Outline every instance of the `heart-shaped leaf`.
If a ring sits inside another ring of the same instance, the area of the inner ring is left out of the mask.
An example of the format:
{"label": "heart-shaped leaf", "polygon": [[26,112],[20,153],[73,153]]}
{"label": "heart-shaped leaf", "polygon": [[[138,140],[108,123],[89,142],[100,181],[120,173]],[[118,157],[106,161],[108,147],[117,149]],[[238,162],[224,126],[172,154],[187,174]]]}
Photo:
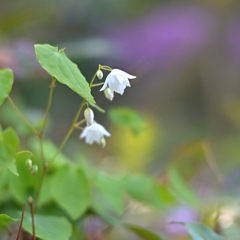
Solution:
{"label": "heart-shaped leaf", "polygon": [[91,105],[97,108],[98,110],[103,111],[102,109],[97,106],[93,97],[91,94],[91,90],[88,83],[85,78],[80,71],[76,64],[71,61],[65,54],[64,49],[58,50],[59,49],[48,44],[34,44],[36,56],[40,64],[51,76],[55,78],[61,83],[67,85],[71,89],[82,97]]}

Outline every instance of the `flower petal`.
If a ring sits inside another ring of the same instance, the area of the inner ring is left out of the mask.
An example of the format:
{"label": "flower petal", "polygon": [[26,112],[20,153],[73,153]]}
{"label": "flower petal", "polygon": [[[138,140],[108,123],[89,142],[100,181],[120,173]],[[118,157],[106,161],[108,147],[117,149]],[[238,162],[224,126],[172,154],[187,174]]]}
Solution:
{"label": "flower petal", "polygon": [[113,93],[114,91],[122,95],[123,94],[126,87],[126,85],[124,84],[114,84],[110,83],[109,86],[109,87]]}
{"label": "flower petal", "polygon": [[130,79],[134,79],[137,77],[133,75],[131,75],[129,74],[124,71],[118,69],[115,69],[111,71],[117,70],[115,72],[118,74],[120,74],[124,76],[126,78]]}
{"label": "flower petal", "polygon": [[103,86],[102,87],[99,91],[104,91],[107,87],[108,82],[106,81],[105,81]]}
{"label": "flower petal", "polygon": [[110,133],[101,125],[95,122],[91,125],[89,125],[85,127],[81,135],[80,134],[80,138],[85,138],[86,143],[91,144],[94,142],[97,142],[99,144],[101,143],[101,139],[105,136],[109,137],[110,135]]}

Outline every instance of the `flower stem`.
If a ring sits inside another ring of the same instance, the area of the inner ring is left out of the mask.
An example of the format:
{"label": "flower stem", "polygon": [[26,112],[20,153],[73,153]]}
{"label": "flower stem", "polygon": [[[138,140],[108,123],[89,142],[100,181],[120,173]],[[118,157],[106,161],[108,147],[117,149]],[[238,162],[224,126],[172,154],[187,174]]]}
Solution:
{"label": "flower stem", "polygon": [[75,128],[75,126],[81,113],[83,108],[86,103],[86,102],[87,101],[83,100],[78,110],[77,114],[76,114],[72,125],[67,133],[64,138],[60,146],[57,151],[51,159],[50,158],[49,165],[51,165],[61,151],[65,145],[72,133]]}
{"label": "flower stem", "polygon": [[91,81],[89,85],[90,89],[93,87],[93,83],[97,75],[97,72],[96,72],[91,80]]}
{"label": "flower stem", "polygon": [[23,121],[24,122],[25,122],[35,135],[39,136],[40,134],[31,124],[22,113],[15,104],[13,100],[12,100],[10,96],[7,97],[7,98],[9,102],[19,116]]}
{"label": "flower stem", "polygon": [[80,125],[86,121],[86,119],[83,119],[75,124],[75,128],[79,128]]}
{"label": "flower stem", "polygon": [[49,97],[45,113],[45,115],[42,127],[40,132],[38,136],[39,138],[40,148],[42,164],[42,170],[38,185],[38,187],[35,194],[35,206],[37,206],[37,205],[42,187],[45,175],[47,171],[48,166],[45,159],[44,149],[43,142],[43,133],[46,127],[47,122],[51,105],[53,96],[53,91],[55,86],[56,80],[55,78],[52,78],[50,89]]}
{"label": "flower stem", "polygon": [[92,87],[95,87],[103,85],[105,83],[99,83],[95,84],[92,84]]}
{"label": "flower stem", "polygon": [[112,68],[108,66],[99,65],[99,70],[104,69],[102,70],[112,71]]}
{"label": "flower stem", "polygon": [[17,236],[16,240],[20,240],[20,238],[22,227],[24,217],[25,209],[26,208],[25,203],[22,208],[22,211],[20,223]]}
{"label": "flower stem", "polygon": [[56,80],[57,79],[53,78],[52,79],[50,87],[50,90],[48,102],[45,114],[44,120],[40,134],[41,138],[42,136],[42,135],[45,129],[47,123],[50,107],[52,102],[53,92],[55,86]]}
{"label": "flower stem", "polygon": [[32,223],[32,240],[36,240],[35,228],[34,215],[34,210],[33,201],[32,197],[29,197],[28,200],[28,202],[30,206],[31,217]]}

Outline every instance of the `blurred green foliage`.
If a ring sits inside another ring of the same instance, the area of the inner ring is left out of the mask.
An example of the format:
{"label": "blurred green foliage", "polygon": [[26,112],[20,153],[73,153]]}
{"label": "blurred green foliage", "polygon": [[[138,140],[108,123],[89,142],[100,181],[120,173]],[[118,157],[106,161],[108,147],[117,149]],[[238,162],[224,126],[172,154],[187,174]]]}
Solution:
{"label": "blurred green foliage", "polygon": [[[195,221],[204,223],[220,234],[231,240],[238,239],[239,217],[238,205],[239,193],[239,101],[240,87],[239,60],[239,1],[200,0],[195,2],[183,1],[132,0],[112,1],[105,0],[97,1],[35,1],[23,0],[2,2],[0,12],[0,68],[13,68],[15,83],[12,93],[13,98],[35,129],[41,129],[46,101],[41,98],[47,96],[50,77],[41,69],[34,56],[33,43],[50,43],[55,46],[66,47],[65,53],[81,66],[81,72],[89,83],[92,71],[99,64],[109,63],[136,72],[137,80],[133,82],[123,98],[116,96],[111,105],[102,97],[97,95],[95,89],[91,92],[100,106],[109,111],[109,121],[100,113],[96,113],[99,120],[108,124],[112,135],[105,149],[101,150],[94,146],[89,147],[79,143],[77,134],[70,140],[63,153],[59,155],[46,176],[38,203],[39,207],[36,217],[40,227],[50,231],[56,231],[41,223],[48,222],[47,215],[51,215],[49,221],[60,229],[67,228],[66,235],[60,233],[59,239],[67,239],[71,233],[69,226],[73,227],[72,238],[84,238],[88,226],[91,233],[97,231],[114,239],[122,239],[110,229],[120,225],[130,230],[143,239],[161,239],[160,232],[172,239],[188,239],[186,231],[181,231],[174,225],[174,231],[169,229],[169,218],[179,222]],[[19,212],[27,197],[32,194],[43,168],[34,177],[25,165],[25,160],[29,158],[37,165],[42,154],[37,139],[31,136],[31,130],[22,123],[7,101],[0,108],[0,122],[3,128],[0,139],[0,179],[0,213],[9,213],[0,215],[0,228],[8,226],[16,233],[15,218],[20,219],[13,214]],[[57,149],[55,142],[59,143],[71,122],[71,118],[81,99],[64,86],[57,83],[44,142],[45,156],[47,163]],[[5,89],[5,82],[0,81],[0,102],[3,102],[11,89],[11,82]],[[215,234],[202,225],[195,225],[208,234],[207,239],[215,239]],[[189,225],[191,239],[199,238],[199,230]],[[23,225],[27,231],[31,232],[31,220]],[[46,236],[39,230],[39,237],[51,240],[52,236]],[[180,61],[176,63],[169,60],[179,57]],[[97,221],[96,225],[92,224],[92,217]],[[201,31],[201,26],[211,31]],[[5,237],[6,233],[5,229],[0,237]],[[197,217],[192,212],[192,208],[197,212]],[[126,232],[125,239],[132,235]],[[144,226],[154,230],[149,232]],[[197,31],[190,32],[191,27]],[[182,214],[177,215],[179,208]],[[204,39],[209,39],[203,45]],[[104,230],[109,225],[110,230]],[[185,211],[186,206],[191,210]]]}

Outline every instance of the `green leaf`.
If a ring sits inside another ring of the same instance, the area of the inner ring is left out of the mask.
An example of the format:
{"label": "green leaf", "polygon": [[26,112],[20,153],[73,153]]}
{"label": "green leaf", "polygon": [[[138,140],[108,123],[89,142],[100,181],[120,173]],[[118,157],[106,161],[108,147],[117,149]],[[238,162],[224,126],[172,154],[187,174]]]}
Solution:
{"label": "green leaf", "polygon": [[130,196],[135,199],[146,204],[147,204],[160,208],[164,206],[164,205],[168,205],[174,203],[176,200],[168,190],[166,187],[162,186],[155,181],[151,178],[145,175],[141,174],[128,174],[130,175],[126,175],[123,179],[123,182],[125,189]]}
{"label": "green leaf", "polygon": [[[44,140],[43,143],[43,147],[45,155],[45,158],[46,162],[49,162],[57,151],[58,149],[58,147],[50,140]],[[56,167],[64,165],[71,161],[70,160],[70,159],[62,153],[59,153],[55,160],[54,161],[53,166],[57,166]],[[41,157],[41,150],[38,139],[34,138],[35,139],[30,139],[30,140],[29,144],[39,158]]]}
{"label": "green leaf", "polygon": [[4,228],[5,228],[11,223],[17,220],[12,219],[12,218],[5,214],[0,214],[0,231]]}
{"label": "green leaf", "polygon": [[200,201],[195,194],[185,183],[178,172],[176,168],[173,167],[168,170],[168,176],[173,190],[176,194],[178,196],[184,200],[189,204],[190,204],[195,207],[197,207],[200,205]]}
{"label": "green leaf", "polygon": [[26,165],[26,161],[27,159],[31,159],[33,163],[34,164],[39,165],[34,156],[30,151],[20,151],[15,155],[16,157],[16,164],[19,175],[19,176],[12,175],[8,177],[9,191],[16,201],[17,201],[21,204],[25,202],[26,198],[34,194],[35,189],[38,183],[39,177],[40,177],[40,173],[39,171],[36,175],[32,175],[30,170],[28,169]]}
{"label": "green leaf", "polygon": [[3,103],[9,94],[12,88],[13,80],[13,73],[11,69],[3,69],[1,70],[0,71],[0,106]]}
{"label": "green leaf", "polygon": [[38,206],[39,207],[43,206],[43,205],[48,203],[52,200],[54,199],[53,194],[53,184],[54,178],[53,174],[55,173],[53,173],[49,175],[45,175],[42,187],[40,197],[39,195]]}
{"label": "green leaf", "polygon": [[16,175],[18,175],[15,165],[15,154],[18,149],[19,145],[19,139],[17,134],[14,129],[10,128],[8,128],[2,132],[1,127],[0,130],[0,173],[6,169],[8,169]]}
{"label": "green leaf", "polygon": [[200,223],[186,222],[184,224],[186,228],[187,231],[192,238],[194,240],[224,240],[224,237],[219,235],[212,230],[208,227]]}
{"label": "green leaf", "polygon": [[100,172],[96,173],[94,177],[91,182],[92,182],[92,186],[93,192],[92,190],[91,206],[94,210],[100,216],[108,223],[112,225],[120,224],[119,223],[119,216],[123,213],[124,209],[123,196],[123,189],[119,180],[115,179],[112,178]]}
{"label": "green leaf", "polygon": [[76,64],[71,61],[64,53],[64,49],[58,50],[58,48],[47,44],[34,44],[36,56],[40,64],[51,76],[55,78],[61,83],[67,85],[71,89],[82,97],[91,105],[95,107],[99,110],[101,110],[96,104],[94,99],[91,94],[91,90],[87,81],[78,68]]}
{"label": "green leaf", "polygon": [[53,196],[56,203],[64,209],[69,215],[73,219],[77,219],[85,212],[89,205],[90,192],[89,185],[88,181],[84,172],[82,169],[67,165],[58,170],[59,171],[55,174],[52,186]]}
{"label": "green leaf", "polygon": [[120,107],[122,108],[114,108],[110,109],[109,114],[111,121],[117,125],[126,127],[130,128],[133,133],[137,134],[141,133],[144,129],[146,125],[145,121],[143,119],[140,115],[140,114],[133,110],[125,107]]}
{"label": "green leaf", "polygon": [[[36,236],[44,240],[51,240],[55,239],[60,240],[69,240],[72,231],[72,227],[69,221],[65,218],[61,217],[47,216],[36,215],[34,216],[35,226]],[[23,228],[30,233],[32,233],[32,221],[31,217],[29,213],[25,213],[24,221],[23,224]]]}
{"label": "green leaf", "polygon": [[135,225],[131,224],[124,224],[124,226],[130,230],[142,239],[151,240],[163,240],[166,238],[161,237],[159,234],[155,233],[154,232],[140,226]]}

